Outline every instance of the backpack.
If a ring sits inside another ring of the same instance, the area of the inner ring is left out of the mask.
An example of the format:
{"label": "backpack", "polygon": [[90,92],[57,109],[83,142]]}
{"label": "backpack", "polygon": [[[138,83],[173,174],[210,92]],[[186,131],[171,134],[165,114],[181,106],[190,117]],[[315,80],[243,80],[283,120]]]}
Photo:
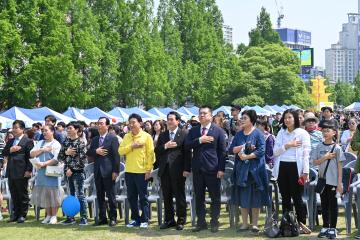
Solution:
{"label": "backpack", "polygon": [[291,212],[285,212],[282,217],[280,225],[280,234],[284,237],[294,237],[299,236],[299,225],[297,221],[296,216],[294,213],[295,212],[289,211]]}

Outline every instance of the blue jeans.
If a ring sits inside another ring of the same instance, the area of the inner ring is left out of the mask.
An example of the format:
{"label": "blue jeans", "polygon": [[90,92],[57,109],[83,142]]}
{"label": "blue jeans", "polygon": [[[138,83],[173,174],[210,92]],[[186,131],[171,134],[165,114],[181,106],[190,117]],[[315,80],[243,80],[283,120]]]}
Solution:
{"label": "blue jeans", "polygon": [[[147,189],[148,181],[145,181],[145,174],[131,173],[125,173],[125,179],[127,187],[127,195],[131,210],[131,219],[137,222],[137,223],[141,223],[148,222],[149,218],[149,206]],[[142,213],[141,216],[139,214],[139,202]]]}
{"label": "blue jeans", "polygon": [[87,219],[87,204],[84,192],[84,185],[85,177],[85,173],[73,173],[72,176],[68,177],[68,181],[70,193],[70,195],[75,196],[75,193],[80,203],[80,214],[81,218],[83,218]]}

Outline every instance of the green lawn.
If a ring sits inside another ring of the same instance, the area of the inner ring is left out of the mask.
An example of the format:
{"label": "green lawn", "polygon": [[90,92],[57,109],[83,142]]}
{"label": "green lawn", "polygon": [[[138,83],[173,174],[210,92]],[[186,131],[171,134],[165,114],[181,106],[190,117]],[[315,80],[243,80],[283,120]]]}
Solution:
{"label": "green lawn", "polygon": [[[264,235],[254,235],[250,233],[245,233],[239,234],[233,229],[229,229],[228,215],[223,208],[220,220],[221,224],[219,232],[214,234],[208,230],[197,233],[191,233],[191,224],[187,224],[184,230],[180,232],[174,229],[166,230],[159,230],[157,224],[155,215],[152,217],[150,228],[145,230],[135,229],[127,229],[124,225],[124,221],[122,218],[116,227],[112,228],[105,226],[96,227],[90,226],[81,227],[77,225],[68,226],[64,226],[60,224],[56,225],[44,225],[34,220],[34,210],[30,208],[27,222],[23,224],[11,223],[6,223],[8,215],[4,214],[5,219],[0,224],[0,240],[11,239],[37,240],[42,239],[50,240],[55,239],[74,239],[78,240],[93,239],[126,239],[130,240],[145,239],[170,239],[174,240],[181,239],[196,239],[200,238],[213,239],[263,239]],[[346,239],[345,223],[343,214],[341,213],[338,220],[339,238]],[[310,235],[304,235],[296,239],[315,239],[320,227],[317,227],[314,233]],[[264,214],[261,214],[261,218],[260,223],[264,224]],[[64,220],[59,210],[59,221]],[[353,222],[352,237],[355,233],[355,227]],[[93,220],[90,220],[89,224],[93,224]],[[44,210],[42,210],[42,217],[43,219]],[[156,213],[155,208],[152,213]]]}

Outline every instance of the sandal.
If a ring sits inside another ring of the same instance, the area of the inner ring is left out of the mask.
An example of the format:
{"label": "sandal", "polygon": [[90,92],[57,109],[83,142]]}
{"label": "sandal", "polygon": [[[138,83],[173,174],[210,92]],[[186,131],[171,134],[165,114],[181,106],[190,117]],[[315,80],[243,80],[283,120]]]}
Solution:
{"label": "sandal", "polygon": [[256,226],[252,226],[251,231],[253,233],[258,233],[260,231],[258,227]]}

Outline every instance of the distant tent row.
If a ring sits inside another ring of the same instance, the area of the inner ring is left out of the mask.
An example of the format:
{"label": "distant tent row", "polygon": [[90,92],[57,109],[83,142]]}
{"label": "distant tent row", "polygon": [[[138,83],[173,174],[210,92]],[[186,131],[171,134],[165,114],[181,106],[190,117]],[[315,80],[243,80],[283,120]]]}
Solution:
{"label": "distant tent row", "polygon": [[[147,111],[141,109],[137,107],[127,108],[116,107],[110,111],[106,112],[96,107],[88,109],[81,109],[73,107],[69,107],[63,114],[59,113],[49,108],[45,107],[33,109],[29,109],[17,107],[13,107],[4,112],[0,113],[0,122],[2,127],[9,128],[15,119],[19,119],[24,121],[27,127],[31,127],[34,122],[43,122],[45,117],[50,114],[55,116],[58,121],[62,121],[66,123],[77,120],[85,121],[87,123],[93,122],[97,121],[99,117],[108,117],[113,123],[127,121],[129,116],[133,113],[139,114],[144,121],[160,119],[166,119],[167,114],[172,111],[178,112],[183,120],[188,120],[193,116],[197,116],[198,114],[199,108],[195,106],[190,108],[182,106],[176,110],[168,107],[164,108],[159,108],[155,107],[150,109]],[[299,109],[298,107],[293,105],[289,106],[279,106],[275,105],[271,106],[267,105],[263,107],[257,106],[247,106],[243,107],[243,110],[254,109],[258,115],[265,115],[269,116],[278,112],[282,112],[289,108]],[[213,111],[214,115],[220,111],[221,111],[230,116],[231,114],[231,106],[221,106]]]}

